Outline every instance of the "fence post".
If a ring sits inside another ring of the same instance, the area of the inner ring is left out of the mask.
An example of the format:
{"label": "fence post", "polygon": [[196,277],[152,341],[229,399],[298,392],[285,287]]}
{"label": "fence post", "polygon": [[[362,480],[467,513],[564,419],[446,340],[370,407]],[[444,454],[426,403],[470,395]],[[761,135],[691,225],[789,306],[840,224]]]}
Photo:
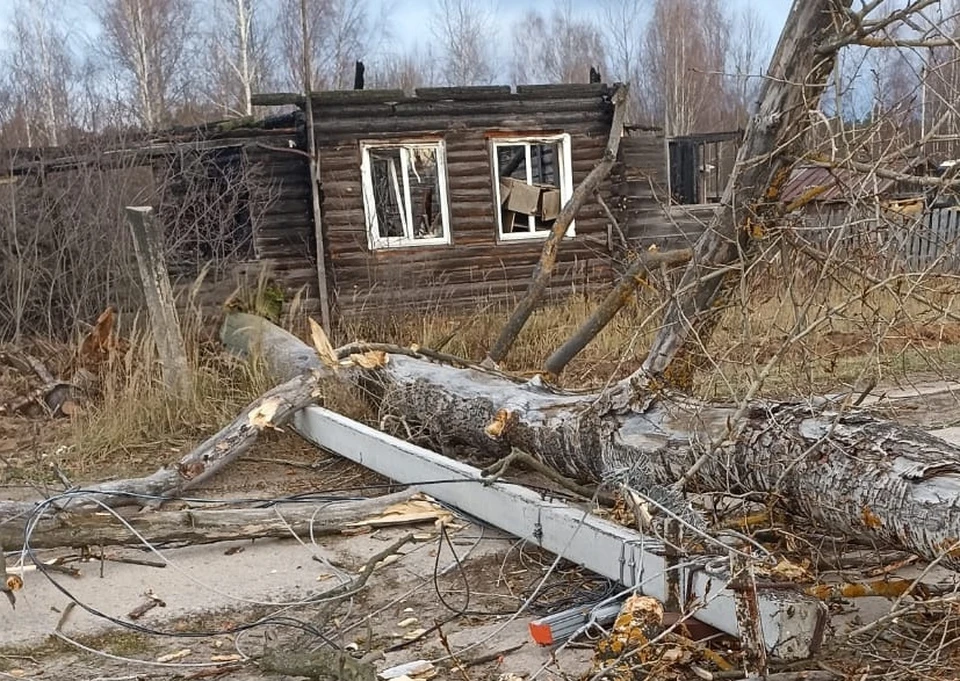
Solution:
{"label": "fence post", "polygon": [[162,364],[162,374],[164,385],[182,398],[187,398],[192,393],[192,378],[167,270],[151,207],[128,207],[126,213],[132,234],[146,303],[148,308],[153,336]]}

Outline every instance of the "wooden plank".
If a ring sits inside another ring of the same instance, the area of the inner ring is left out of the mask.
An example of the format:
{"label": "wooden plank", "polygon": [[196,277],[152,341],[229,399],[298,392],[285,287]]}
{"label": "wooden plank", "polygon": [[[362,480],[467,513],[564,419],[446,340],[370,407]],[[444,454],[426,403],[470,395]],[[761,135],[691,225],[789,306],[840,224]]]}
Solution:
{"label": "wooden plank", "polygon": [[461,101],[486,100],[493,98],[503,97],[512,95],[510,86],[468,86],[466,87],[432,87],[416,88],[415,93],[417,98],[430,100],[447,99],[455,99]]}
{"label": "wooden plank", "polygon": [[152,207],[126,207],[126,213],[132,236],[146,303],[149,311],[152,333],[161,361],[162,376],[165,386],[185,400],[190,398],[193,383],[167,268],[164,258],[160,235],[154,221]]}
{"label": "wooden plank", "polygon": [[610,85],[599,83],[592,84],[543,84],[517,85],[516,90],[518,95],[534,98],[559,98],[593,96],[610,97],[613,91]]}

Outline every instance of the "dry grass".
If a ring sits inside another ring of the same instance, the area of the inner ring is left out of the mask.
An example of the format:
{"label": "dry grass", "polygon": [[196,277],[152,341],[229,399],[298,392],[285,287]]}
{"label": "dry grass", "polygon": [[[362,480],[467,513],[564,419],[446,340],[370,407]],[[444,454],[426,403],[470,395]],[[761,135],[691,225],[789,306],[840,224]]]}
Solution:
{"label": "dry grass", "polygon": [[[758,271],[743,289],[751,295],[730,303],[705,349],[710,361],[697,377],[696,393],[717,400],[740,399],[759,382],[758,396],[794,397],[843,391],[873,378],[883,385],[960,376],[960,324],[906,294],[907,286],[872,291],[854,277],[836,277],[812,282],[802,277],[780,278],[774,266]],[[195,392],[184,401],[163,390],[157,356],[140,319],[128,324],[129,352],[113,358],[102,373],[101,400],[71,425],[61,441],[69,447],[56,461],[78,480],[102,476],[105,468],[115,475],[149,471],[229,422],[270,384],[256,362],[241,361],[222,352],[208,319],[205,329],[195,308],[184,320],[184,330],[195,378]],[[513,308],[507,301],[474,313],[458,315],[436,310],[430,313],[369,316],[341,321],[338,341],[372,340],[437,348],[478,361],[491,346]],[[662,295],[646,288],[565,370],[561,383],[572,388],[600,387],[637,369],[656,331],[662,314]],[[537,372],[546,358],[590,316],[597,298],[575,294],[562,301],[544,306],[533,315],[508,358],[505,369],[522,374]],[[960,314],[960,286],[954,277],[929,277],[913,282],[935,306]],[[357,419],[371,419],[369,406],[356,391],[336,391],[324,404]],[[286,308],[286,325],[300,326],[304,320],[299,294]],[[760,382],[764,365],[779,353],[779,357]],[[806,335],[796,333],[802,327],[811,327]],[[264,288],[261,280],[253,294]]]}
{"label": "dry grass", "polygon": [[96,404],[81,417],[74,420],[69,435],[71,472],[81,478],[101,475],[106,465],[112,474],[149,470],[173,458],[173,454],[211,434],[236,417],[243,407],[270,387],[269,379],[258,362],[238,359],[222,350],[208,322],[204,323],[197,309],[192,307],[181,321],[193,380],[193,390],[186,400],[166,390],[163,385],[159,360],[151,337],[141,319],[134,319],[125,335],[130,348],[122,354],[111,357],[100,371],[100,394]]}
{"label": "dry grass", "polygon": [[[782,354],[763,381],[758,395],[786,397],[841,391],[872,378],[884,385],[920,379],[960,377],[960,324],[906,293],[910,289],[960,318],[960,282],[956,277],[928,276],[894,287],[875,290],[854,277],[825,277],[822,282],[799,276],[781,277],[773,266],[757,272],[743,289],[751,294],[728,305],[704,350],[709,359],[696,378],[696,393],[703,397],[722,400],[737,399],[757,380],[766,362],[778,353]],[[505,301],[477,313],[459,315],[443,312],[400,315],[375,315],[341,323],[341,340],[376,340],[409,346],[416,343],[479,361],[493,343],[513,308]],[[635,371],[659,328],[664,301],[656,291],[646,288],[566,369],[560,380],[568,388],[598,387]],[[566,300],[542,307],[532,316],[504,364],[506,370],[529,375],[541,369],[544,360],[589,317],[599,298],[574,294]]]}

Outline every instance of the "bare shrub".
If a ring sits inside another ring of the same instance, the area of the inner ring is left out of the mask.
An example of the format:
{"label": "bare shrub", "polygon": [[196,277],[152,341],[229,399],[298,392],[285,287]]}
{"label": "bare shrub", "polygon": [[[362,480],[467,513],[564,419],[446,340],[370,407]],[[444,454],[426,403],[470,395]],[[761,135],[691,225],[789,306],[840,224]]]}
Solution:
{"label": "bare shrub", "polygon": [[[75,157],[28,166],[23,157],[14,154],[8,167],[18,170],[0,185],[0,339],[16,339],[30,334],[62,339],[71,338],[84,322],[92,321],[109,303],[123,311],[138,309],[141,301],[140,280],[123,208],[129,205],[155,205],[164,230],[167,259],[174,282],[187,287],[206,268],[208,281],[230,278],[232,265],[255,259],[254,238],[258,222],[276,194],[257,168],[247,164],[240,146],[205,150],[202,146],[180,145],[150,156],[143,152],[87,151]],[[224,301],[203,300],[207,306]]]}

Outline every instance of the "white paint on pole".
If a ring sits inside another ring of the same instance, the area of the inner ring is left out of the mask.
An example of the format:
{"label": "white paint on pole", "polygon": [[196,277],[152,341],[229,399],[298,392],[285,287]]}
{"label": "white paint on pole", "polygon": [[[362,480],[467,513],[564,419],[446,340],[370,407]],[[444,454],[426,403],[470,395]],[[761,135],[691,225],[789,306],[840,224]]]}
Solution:
{"label": "white paint on pole", "polygon": [[[385,434],[336,413],[317,407],[306,407],[294,416],[294,428],[311,442],[399,482],[411,485],[450,506],[627,586],[635,586],[642,593],[666,602],[668,598],[667,561],[662,543],[558,500],[548,499],[524,487],[500,482],[486,484],[478,469]],[[815,653],[822,641],[828,611],[823,603],[794,590],[758,588],[760,626],[768,654],[781,659],[802,659]],[[728,588],[729,574],[725,556],[703,556],[691,559],[682,559],[670,581],[679,584],[681,605],[695,608],[695,618],[727,633],[739,636],[735,594]]]}

